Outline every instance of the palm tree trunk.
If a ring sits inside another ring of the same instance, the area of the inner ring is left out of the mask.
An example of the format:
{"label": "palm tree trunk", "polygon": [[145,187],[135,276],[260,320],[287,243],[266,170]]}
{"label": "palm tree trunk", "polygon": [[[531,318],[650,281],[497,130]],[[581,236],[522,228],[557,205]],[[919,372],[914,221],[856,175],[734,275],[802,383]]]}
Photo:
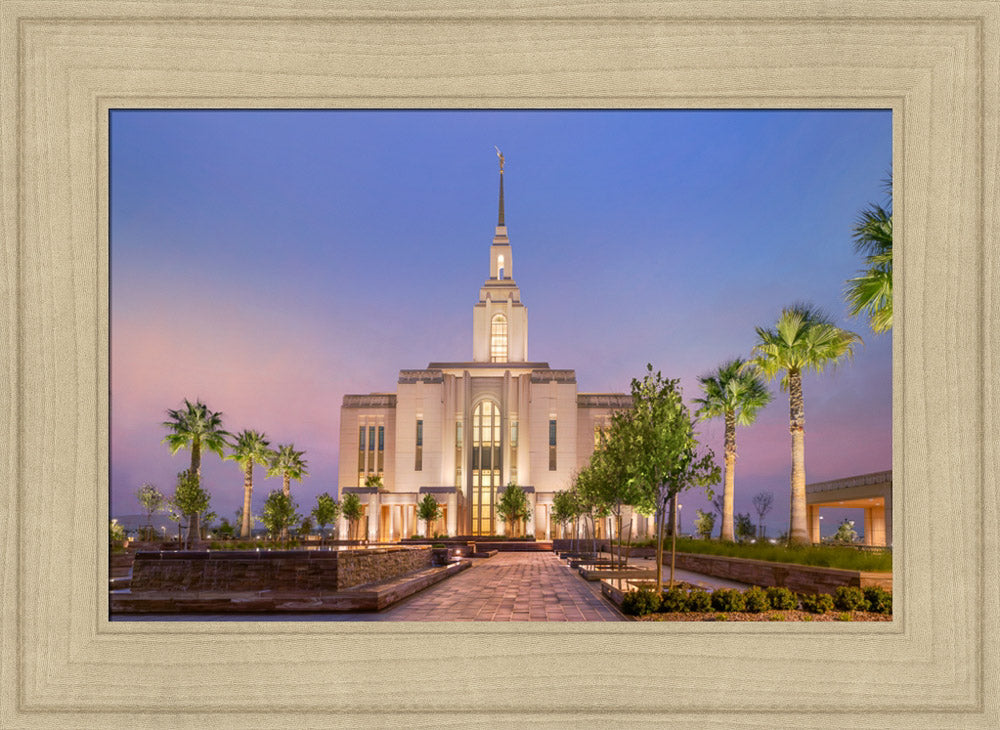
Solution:
{"label": "palm tree trunk", "polygon": [[253,461],[251,460],[247,465],[245,469],[244,490],[244,501],[240,536],[244,538],[249,538],[251,530],[251,521],[250,517],[251,513],[252,495],[252,477]]}
{"label": "palm tree trunk", "polygon": [[201,461],[200,446],[200,437],[196,436],[192,438],[191,451],[191,464],[190,468],[192,472],[198,476],[200,481],[200,465]]}
{"label": "palm tree trunk", "polygon": [[[283,493],[285,497],[290,497],[290,475],[286,473],[283,476]],[[285,542],[288,538],[288,527],[283,527],[281,531],[281,537]]]}
{"label": "palm tree trunk", "polygon": [[810,540],[807,527],[804,452],[804,405],[801,376],[798,371],[789,372],[790,426],[792,454],[790,520],[789,538],[792,544],[808,544]]}
{"label": "palm tree trunk", "polygon": [[734,541],[734,473],[736,454],[736,418],[735,411],[727,411],[725,415],[724,460],[725,467],[722,519],[720,538],[725,541]]}

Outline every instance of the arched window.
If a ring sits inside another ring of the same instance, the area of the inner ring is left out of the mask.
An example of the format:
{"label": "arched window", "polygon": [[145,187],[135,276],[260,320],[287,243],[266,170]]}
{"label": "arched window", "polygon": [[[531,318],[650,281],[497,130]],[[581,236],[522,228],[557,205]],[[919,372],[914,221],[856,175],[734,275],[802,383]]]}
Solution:
{"label": "arched window", "polygon": [[471,440],[472,451],[470,455],[471,493],[470,507],[471,511],[472,535],[492,535],[495,527],[494,507],[496,491],[501,482],[502,467],[501,463],[502,443],[500,405],[490,400],[484,400],[476,406],[473,412]]}
{"label": "arched window", "polygon": [[498,255],[497,259],[498,280],[504,280],[504,274],[505,260],[503,255]]}
{"label": "arched window", "polygon": [[491,362],[507,362],[508,358],[507,320],[503,314],[497,314],[492,318],[491,325]]}

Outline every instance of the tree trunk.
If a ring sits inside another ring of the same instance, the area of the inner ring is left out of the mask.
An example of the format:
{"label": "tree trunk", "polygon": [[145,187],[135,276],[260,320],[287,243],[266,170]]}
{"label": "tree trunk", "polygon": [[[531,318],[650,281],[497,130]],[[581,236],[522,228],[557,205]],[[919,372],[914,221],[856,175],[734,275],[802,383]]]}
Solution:
{"label": "tree trunk", "polygon": [[188,533],[185,548],[193,548],[200,539],[200,521],[198,513],[192,513],[189,517]]}
{"label": "tree trunk", "polygon": [[657,533],[656,552],[656,578],[657,592],[662,591],[663,544],[667,499],[658,499],[656,514],[656,529]]}
{"label": "tree trunk", "polygon": [[807,528],[804,452],[804,406],[801,375],[798,371],[789,371],[790,426],[792,453],[790,521],[789,539],[792,544],[810,544],[810,539]]}
{"label": "tree trunk", "polygon": [[736,456],[736,418],[735,411],[727,411],[725,415],[724,462],[725,467],[722,519],[720,534],[721,540],[734,542],[734,472]]}
{"label": "tree trunk", "polygon": [[252,477],[253,461],[251,460],[247,465],[245,469],[244,484],[244,498],[242,520],[240,535],[244,538],[249,538],[251,531],[251,520],[252,488]]}

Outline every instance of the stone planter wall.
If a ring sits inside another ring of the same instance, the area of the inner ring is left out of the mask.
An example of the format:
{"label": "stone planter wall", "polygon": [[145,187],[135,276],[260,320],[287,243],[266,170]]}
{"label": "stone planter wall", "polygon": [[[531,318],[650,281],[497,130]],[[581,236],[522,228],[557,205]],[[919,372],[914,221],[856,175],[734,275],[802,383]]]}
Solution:
{"label": "stone planter wall", "polygon": [[[675,567],[712,576],[765,587],[773,586],[786,587],[793,591],[803,593],[834,593],[838,586],[865,587],[875,585],[892,591],[892,573],[877,573],[756,560],[722,556],[677,553]],[[664,551],[664,565],[669,565],[669,551]]]}
{"label": "stone planter wall", "polygon": [[335,591],[363,584],[385,580],[428,567],[431,563],[431,551],[424,547],[337,551],[214,551],[139,552],[134,563],[131,589],[133,593],[156,591],[172,592],[199,591],[242,592],[269,590],[276,591]]}

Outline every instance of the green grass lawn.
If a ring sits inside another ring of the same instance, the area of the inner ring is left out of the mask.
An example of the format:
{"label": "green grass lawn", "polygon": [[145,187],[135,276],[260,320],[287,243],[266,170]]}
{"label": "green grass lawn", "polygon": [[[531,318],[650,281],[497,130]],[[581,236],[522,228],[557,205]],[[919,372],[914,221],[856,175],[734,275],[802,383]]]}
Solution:
{"label": "green grass lawn", "polygon": [[[752,544],[740,544],[709,540],[699,540],[678,537],[676,544],[678,552],[706,554],[826,567],[875,572],[892,572],[892,552],[868,552],[845,546],[813,546],[791,547],[763,542]],[[665,550],[670,551],[670,541],[665,539],[664,546]],[[650,541],[649,547],[655,546],[655,542]]]}

